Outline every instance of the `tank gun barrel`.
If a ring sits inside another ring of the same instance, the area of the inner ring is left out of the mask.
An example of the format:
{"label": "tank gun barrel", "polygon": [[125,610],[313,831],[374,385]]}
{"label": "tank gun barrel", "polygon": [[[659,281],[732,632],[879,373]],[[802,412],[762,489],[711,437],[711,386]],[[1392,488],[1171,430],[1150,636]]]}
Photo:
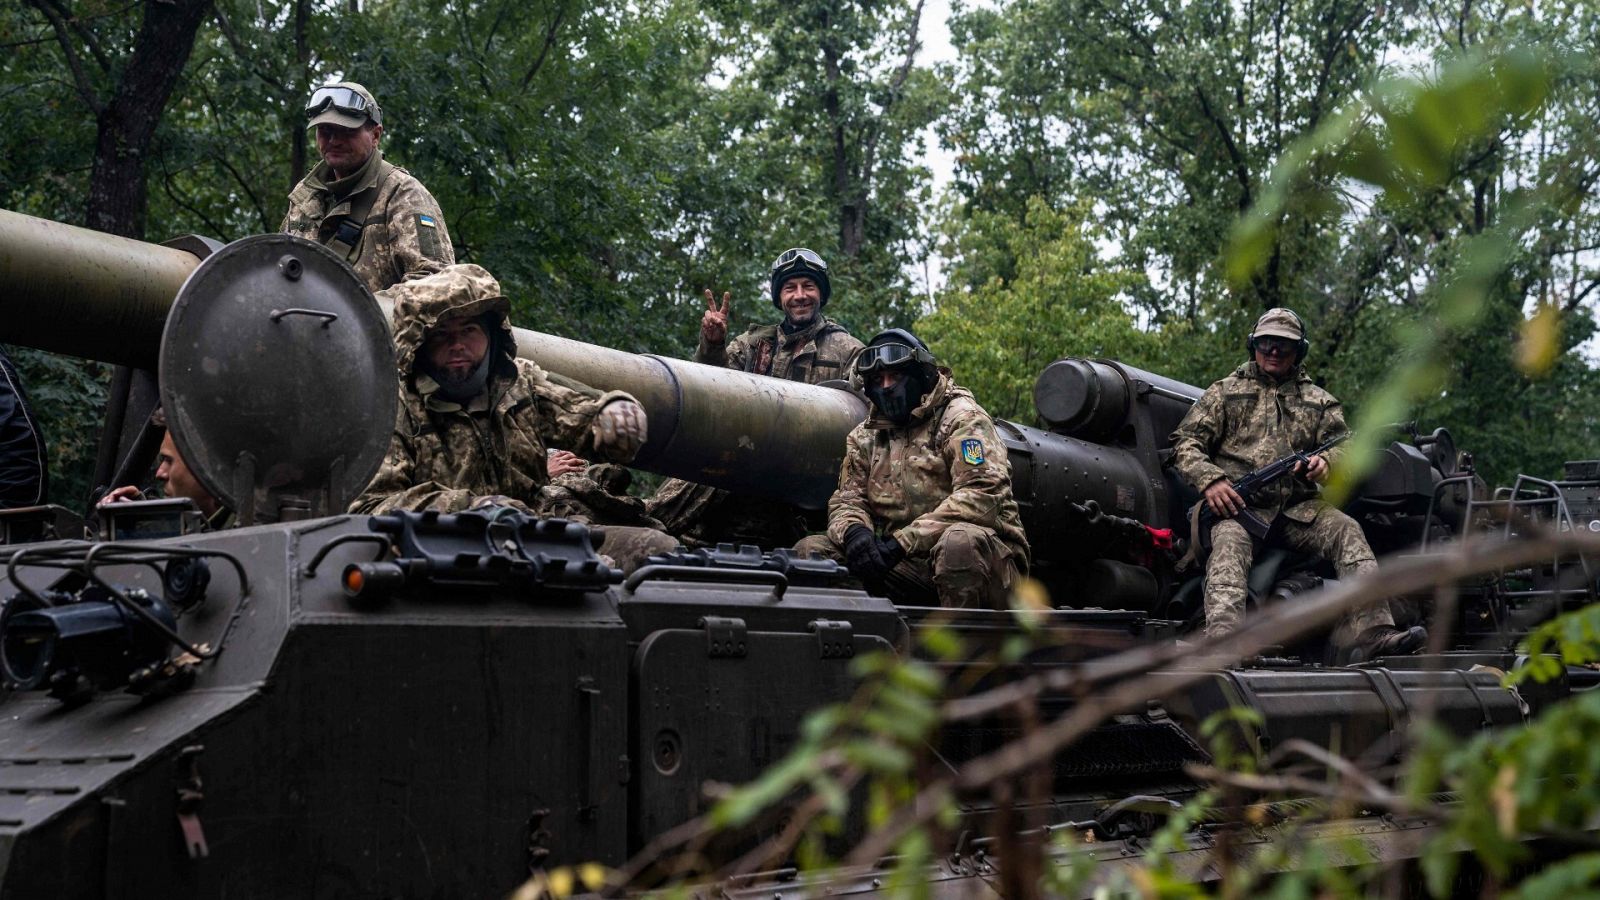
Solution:
{"label": "tank gun barrel", "polygon": [[[649,439],[635,463],[641,468],[732,490],[770,496],[812,508],[824,506],[835,485],[846,433],[865,416],[865,403],[850,393],[667,358],[623,352],[516,327],[517,353],[551,371],[600,389],[626,391],[638,398],[650,417]],[[107,234],[0,209],[0,285],[4,285],[4,340],[10,343],[137,368],[155,369],[166,316],[177,294],[201,260],[185,250]],[[774,461],[780,461],[782,477],[774,477]]]}
{"label": "tank gun barrel", "polygon": [[0,209],[0,280],[5,342],[116,364],[155,370],[165,318],[181,286],[201,261],[192,252],[108,234]]}

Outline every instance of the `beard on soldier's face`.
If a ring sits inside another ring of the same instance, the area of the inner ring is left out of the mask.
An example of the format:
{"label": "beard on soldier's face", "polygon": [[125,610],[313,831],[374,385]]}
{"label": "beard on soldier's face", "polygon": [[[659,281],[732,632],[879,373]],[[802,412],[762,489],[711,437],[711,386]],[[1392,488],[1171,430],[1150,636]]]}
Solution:
{"label": "beard on soldier's face", "polygon": [[440,373],[444,382],[451,384],[459,384],[469,379],[473,374],[477,366],[477,362],[467,361],[453,361],[446,364]]}

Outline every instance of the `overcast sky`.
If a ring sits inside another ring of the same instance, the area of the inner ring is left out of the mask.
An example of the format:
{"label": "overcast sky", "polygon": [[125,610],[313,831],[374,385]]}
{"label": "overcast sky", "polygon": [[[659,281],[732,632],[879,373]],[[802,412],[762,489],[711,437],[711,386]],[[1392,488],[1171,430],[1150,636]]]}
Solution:
{"label": "overcast sky", "polygon": [[[919,66],[930,67],[938,63],[954,60],[956,53],[951,45],[947,21],[951,13],[949,0],[928,0],[924,10],[921,25],[922,46],[917,61]],[[933,195],[935,202],[951,180],[954,166],[954,155],[942,148],[932,127],[924,132],[925,161],[932,173]],[[914,273],[914,281],[925,296],[938,291],[944,284],[943,261],[934,253],[926,262],[925,266]]]}

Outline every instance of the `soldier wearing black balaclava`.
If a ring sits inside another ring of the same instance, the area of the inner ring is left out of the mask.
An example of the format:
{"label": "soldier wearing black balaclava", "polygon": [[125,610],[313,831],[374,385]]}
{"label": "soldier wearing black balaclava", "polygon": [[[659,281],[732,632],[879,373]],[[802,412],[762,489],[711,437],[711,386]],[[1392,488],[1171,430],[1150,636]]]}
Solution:
{"label": "soldier wearing black balaclava", "polygon": [[1029,565],[1029,550],[1013,495],[1006,451],[989,416],[966,389],[957,386],[920,339],[898,327],[875,335],[857,359],[854,381],[872,403],[872,414],[848,435],[838,488],[830,500],[827,533],[808,537],[795,546],[796,551],[843,559],[868,588],[902,604],[1004,608],[1012,586]]}

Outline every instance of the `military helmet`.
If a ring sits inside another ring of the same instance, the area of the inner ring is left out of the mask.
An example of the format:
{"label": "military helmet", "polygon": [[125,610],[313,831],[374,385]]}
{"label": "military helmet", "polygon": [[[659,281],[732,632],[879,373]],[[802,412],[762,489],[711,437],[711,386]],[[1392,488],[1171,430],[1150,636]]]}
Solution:
{"label": "military helmet", "polygon": [[305,108],[309,129],[325,123],[358,130],[369,123],[378,125],[382,123],[381,109],[370,92],[363,86],[354,82],[336,82],[319,87],[312,92]]}
{"label": "military helmet", "polygon": [[[898,427],[909,425],[912,413],[938,381],[937,360],[924,342],[905,329],[890,328],[875,335],[857,357],[855,375],[869,401]],[[905,370],[907,376],[887,389],[869,377],[880,370]]]}
{"label": "military helmet", "polygon": [[819,311],[826,306],[831,294],[831,284],[828,274],[828,264],[818,254],[808,248],[792,248],[783,252],[774,262],[770,271],[770,297],[773,306],[781,311],[782,307],[779,297],[783,284],[793,278],[803,276],[812,278],[818,285],[821,295],[821,301],[818,307]]}
{"label": "military helmet", "polygon": [[1309,348],[1305,327],[1302,319],[1293,310],[1283,307],[1276,307],[1266,311],[1257,321],[1247,340],[1247,352],[1254,354],[1256,350],[1256,342],[1259,337],[1278,337],[1295,341],[1296,363],[1303,362]]}

